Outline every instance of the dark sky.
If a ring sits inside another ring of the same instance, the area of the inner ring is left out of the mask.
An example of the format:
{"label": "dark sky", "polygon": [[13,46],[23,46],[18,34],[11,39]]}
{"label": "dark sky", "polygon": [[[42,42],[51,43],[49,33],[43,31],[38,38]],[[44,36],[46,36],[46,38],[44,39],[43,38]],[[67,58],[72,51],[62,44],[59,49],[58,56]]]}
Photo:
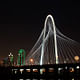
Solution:
{"label": "dark sky", "polygon": [[50,14],[54,17],[57,28],[64,34],[69,37],[79,42],[80,42],[80,36],[79,38],[80,32],[80,12],[79,3],[77,2],[64,2],[56,0],[57,1],[51,0],[46,0],[40,1],[38,0],[34,2],[31,1],[27,2],[22,1],[12,2],[10,1],[2,2],[2,4],[0,4],[0,60],[6,57],[10,53],[8,52],[12,52],[15,58],[16,59],[18,52],[19,49],[25,49],[27,55],[37,40],[44,26],[44,22],[47,15]]}

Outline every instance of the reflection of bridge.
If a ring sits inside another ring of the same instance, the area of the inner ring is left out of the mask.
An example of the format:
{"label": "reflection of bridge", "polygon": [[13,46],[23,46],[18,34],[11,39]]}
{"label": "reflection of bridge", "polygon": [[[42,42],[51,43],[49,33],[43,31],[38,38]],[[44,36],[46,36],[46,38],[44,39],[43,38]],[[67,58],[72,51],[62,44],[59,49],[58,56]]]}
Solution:
{"label": "reflection of bridge", "polygon": [[[64,35],[56,28],[54,20],[52,16],[50,15],[48,15],[45,21],[44,25],[44,29],[43,29],[39,38],[34,46],[27,57],[26,58],[26,64],[31,64],[36,65],[40,64],[38,65],[51,64],[57,64],[70,63],[74,63],[79,62],[80,52],[80,44],[73,40],[69,38]],[[31,59],[31,63],[30,61]]]}

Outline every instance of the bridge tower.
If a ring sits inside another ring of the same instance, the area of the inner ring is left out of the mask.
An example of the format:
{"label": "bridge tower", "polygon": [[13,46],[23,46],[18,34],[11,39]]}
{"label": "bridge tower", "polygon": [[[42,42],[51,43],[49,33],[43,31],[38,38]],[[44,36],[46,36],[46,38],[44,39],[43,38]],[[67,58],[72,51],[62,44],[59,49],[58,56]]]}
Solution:
{"label": "bridge tower", "polygon": [[[44,64],[43,63],[43,59],[44,55],[43,57],[44,53],[44,48],[45,44],[44,40],[46,35],[46,28],[47,26],[46,25],[49,18],[51,21],[52,27],[48,29],[51,29],[52,29],[54,33],[54,48],[55,52],[56,64],[60,63],[59,62],[58,57],[57,45],[56,32],[56,28],[54,20],[52,16],[50,15],[49,14],[46,18],[44,25],[43,38],[42,47],[41,52],[40,65]],[[50,27],[49,25],[48,27]],[[48,30],[48,31],[49,31],[50,30]]]}

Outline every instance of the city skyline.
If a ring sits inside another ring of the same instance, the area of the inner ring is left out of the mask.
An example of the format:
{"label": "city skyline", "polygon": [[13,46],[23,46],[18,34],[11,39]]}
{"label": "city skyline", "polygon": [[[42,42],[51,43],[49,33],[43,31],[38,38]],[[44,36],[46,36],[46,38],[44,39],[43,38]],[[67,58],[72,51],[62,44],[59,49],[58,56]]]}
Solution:
{"label": "city skyline", "polygon": [[[48,0],[45,5],[45,7],[43,3],[41,7],[40,4],[37,8],[35,7],[31,7],[27,6],[24,8],[16,8],[12,7],[0,8],[0,29],[1,27],[0,32],[0,45],[1,43],[0,50],[0,60],[6,57],[7,57],[7,56],[11,51],[12,53],[15,57],[17,57],[16,55],[18,54],[18,50],[21,49],[25,49],[26,53],[28,54],[28,53],[34,45],[38,38],[44,26],[45,17],[49,14],[52,14],[55,20],[56,25],[62,33],[71,38],[79,42],[80,44],[80,37],[79,39],[80,29],[80,24],[79,20],[80,16],[79,13],[80,15],[79,7],[68,7],[70,8],[63,7],[62,3],[61,3],[57,5],[57,2],[55,2],[55,5],[53,5],[54,3],[54,0],[52,5],[52,3],[48,4]],[[56,4],[57,6],[57,7],[55,6]],[[48,6],[49,4],[49,8]],[[72,4],[71,6],[73,6]]]}

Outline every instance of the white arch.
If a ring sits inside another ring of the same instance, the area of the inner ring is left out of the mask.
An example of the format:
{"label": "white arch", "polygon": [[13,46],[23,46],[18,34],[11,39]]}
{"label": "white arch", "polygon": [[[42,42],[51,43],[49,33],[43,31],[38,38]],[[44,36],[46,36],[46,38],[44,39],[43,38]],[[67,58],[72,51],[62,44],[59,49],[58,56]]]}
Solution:
{"label": "white arch", "polygon": [[48,18],[50,18],[52,22],[53,29],[54,35],[54,44],[55,50],[54,48],[55,52],[56,62],[57,65],[59,63],[58,56],[57,45],[56,32],[56,28],[54,20],[52,16],[53,15],[48,15],[46,18],[44,25],[43,36],[43,40],[41,52],[40,65],[44,64],[43,63],[43,59],[44,51],[45,41],[44,43],[45,38],[46,26],[46,25]]}

